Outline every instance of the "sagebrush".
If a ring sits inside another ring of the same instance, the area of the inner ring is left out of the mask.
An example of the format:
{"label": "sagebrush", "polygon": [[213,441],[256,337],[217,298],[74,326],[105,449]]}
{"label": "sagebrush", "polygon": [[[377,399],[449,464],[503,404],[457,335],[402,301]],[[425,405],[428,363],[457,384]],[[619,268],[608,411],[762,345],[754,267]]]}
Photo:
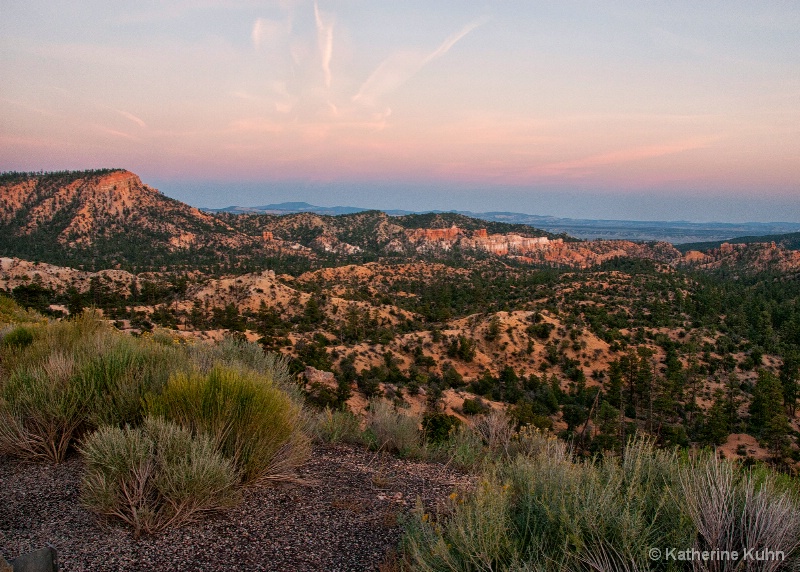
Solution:
{"label": "sagebrush", "polygon": [[233,506],[239,499],[239,478],[234,465],[217,451],[211,439],[203,435],[194,436],[186,429],[158,418],[147,418],[140,427],[133,428],[103,427],[87,437],[80,447],[86,466],[82,481],[82,499],[85,506],[98,514],[119,519],[131,525],[135,534],[156,532],[172,526],[178,526],[197,519],[203,514]]}

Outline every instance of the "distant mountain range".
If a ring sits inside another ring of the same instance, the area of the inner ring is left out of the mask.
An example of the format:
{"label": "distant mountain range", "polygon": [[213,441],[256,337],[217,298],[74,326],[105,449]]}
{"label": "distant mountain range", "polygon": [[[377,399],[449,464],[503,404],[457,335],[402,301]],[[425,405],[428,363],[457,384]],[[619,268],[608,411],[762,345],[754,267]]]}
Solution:
{"label": "distant mountain range", "polygon": [[[682,253],[665,241],[598,240],[583,242],[563,233],[566,228],[571,234],[602,233],[618,238],[623,232],[641,239],[663,238],[669,232],[693,237],[703,226],[695,223],[653,223],[629,221],[579,221],[504,212],[482,213],[434,212],[409,214],[345,207],[321,208],[305,203],[292,203],[245,209],[233,207],[220,212],[205,212],[168,197],[143,183],[136,174],[120,169],[77,172],[0,174],[0,266],[14,258],[88,270],[113,269],[133,271],[208,272],[219,275],[266,268],[295,275],[320,267],[377,261],[441,261],[464,266],[522,264],[586,269],[622,258],[654,261],[675,266],[686,264],[711,270],[722,266],[752,270],[796,271],[800,268],[797,235],[768,235],[764,243],[733,245]],[[733,225],[717,223],[709,227],[727,235],[774,229],[776,224]]]}
{"label": "distant mountain range", "polygon": [[[280,215],[302,213],[306,212],[323,215],[334,216],[364,212],[370,210],[365,208],[343,206],[325,207],[316,206],[305,202],[285,202],[283,203],[251,207],[231,206],[219,209],[203,209],[212,212],[225,212],[235,214],[267,214]],[[399,214],[412,214],[411,211],[395,211]],[[395,214],[389,212],[386,214]]]}
{"label": "distant mountain range", "polygon": [[[450,212],[488,221],[527,225],[556,234],[564,233],[581,239],[610,239],[670,242],[674,244],[695,243],[717,243],[740,237],[755,237],[800,232],[800,223],[780,222],[762,223],[758,222],[730,223],[715,222],[701,223],[682,221],[643,221],[563,218],[512,212],[499,212],[443,211],[437,210],[427,211],[385,210],[389,216],[401,216],[413,214]],[[349,206],[322,207],[303,202],[285,202],[253,207],[232,206],[220,209],[205,209],[211,212],[224,212],[236,214],[263,214],[282,215],[308,212],[316,214],[334,216],[364,212],[371,209]]]}
{"label": "distant mountain range", "polygon": [[[724,241],[732,244],[774,243],[787,250],[800,250],[800,233],[791,233],[771,235],[743,236]],[[709,241],[711,242],[688,243],[682,244],[677,248],[682,252],[688,252],[689,250],[704,251],[721,248],[721,241]]]}

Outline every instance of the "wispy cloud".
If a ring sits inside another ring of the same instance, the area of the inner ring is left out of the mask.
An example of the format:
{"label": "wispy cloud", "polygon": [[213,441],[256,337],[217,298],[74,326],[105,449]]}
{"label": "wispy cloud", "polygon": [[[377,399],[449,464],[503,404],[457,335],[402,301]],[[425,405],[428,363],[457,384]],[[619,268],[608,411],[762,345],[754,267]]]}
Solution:
{"label": "wispy cloud", "polygon": [[321,16],[317,3],[315,2],[314,7],[315,21],[317,33],[317,39],[320,55],[322,68],[325,78],[326,87],[330,88],[331,82],[331,72],[330,65],[332,57],[333,47],[333,22],[324,22]]}
{"label": "wispy cloud", "polygon": [[264,20],[258,17],[254,22],[251,34],[253,45],[256,49],[260,48],[263,41],[265,29]]}
{"label": "wispy cloud", "polygon": [[458,42],[471,32],[486,22],[488,18],[481,18],[468,24],[458,32],[451,35],[435,50],[426,57],[422,63],[423,66],[436,59],[444,55]]}
{"label": "wispy cloud", "polygon": [[146,128],[147,126],[145,122],[140,118],[128,112],[123,110],[115,109],[116,112],[137,125],[142,128]]}
{"label": "wispy cloud", "polygon": [[708,147],[723,137],[719,135],[699,137],[668,143],[630,148],[607,153],[593,155],[579,159],[546,164],[542,170],[549,175],[572,174],[593,170],[593,168],[670,155]]}
{"label": "wispy cloud", "polygon": [[112,129],[102,125],[95,125],[94,127],[101,132],[112,136],[130,140],[135,141],[140,141],[140,139],[128,133],[123,132],[118,130]]}
{"label": "wispy cloud", "polygon": [[396,89],[415,75],[426,65],[444,55],[466,36],[485,22],[487,18],[482,18],[472,22],[447,38],[434,50],[428,53],[423,53],[416,51],[407,51],[397,52],[391,55],[382,62],[362,85],[357,93],[351,100],[370,105],[374,105],[379,97]]}
{"label": "wispy cloud", "polygon": [[291,30],[291,17],[285,20],[264,18],[258,18],[254,21],[251,33],[251,38],[253,45],[256,50],[273,45],[278,45],[285,39]]}

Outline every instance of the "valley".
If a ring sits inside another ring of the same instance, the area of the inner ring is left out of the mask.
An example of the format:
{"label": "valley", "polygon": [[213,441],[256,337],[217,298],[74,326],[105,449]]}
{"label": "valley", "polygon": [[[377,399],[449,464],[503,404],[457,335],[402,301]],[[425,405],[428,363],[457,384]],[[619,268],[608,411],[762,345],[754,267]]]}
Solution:
{"label": "valley", "polygon": [[[392,216],[374,210],[335,216],[302,213],[286,215],[206,213],[166,198],[126,171],[42,176],[7,182],[3,187],[4,250],[0,274],[0,288],[23,305],[47,314],[64,317],[95,306],[120,329],[139,335],[160,330],[188,340],[240,337],[287,356],[298,375],[308,367],[335,374],[305,386],[310,400],[321,406],[364,408],[369,397],[382,393],[419,411],[439,409],[464,420],[482,408],[503,406],[517,422],[559,432],[568,440],[580,434],[585,452],[619,449],[625,436],[644,430],[663,444],[728,446],[747,432],[756,438],[740,458],[775,458],[793,467],[800,459],[796,410],[800,321],[796,275],[800,267],[800,252],[771,243],[729,244],[683,253],[668,243],[573,239],[520,225],[484,221],[450,213]],[[786,428],[770,442],[749,421],[757,388],[775,378],[785,401]],[[107,248],[112,243],[143,253],[156,252],[147,263]]]}
{"label": "valley", "polygon": [[[441,570],[438,553],[528,563],[527,532],[508,524],[500,553],[486,543],[499,523],[534,513],[539,533],[557,535],[543,557],[574,570],[609,542],[621,543],[613,564],[590,568],[613,572],[634,561],[646,566],[653,535],[641,523],[658,522],[662,543],[705,539],[703,519],[716,505],[697,513],[671,491],[702,503],[708,488],[730,487],[738,503],[718,510],[755,512],[747,533],[773,538],[792,555],[800,536],[795,500],[800,462],[800,257],[793,235],[679,247],[669,243],[579,239],[530,227],[448,213],[393,215],[373,210],[338,215],[205,212],[165,197],[126,170],[0,175],[0,506],[0,539],[9,555],[54,542],[66,567],[101,570],[184,564],[190,569],[226,569],[228,559],[298,569]],[[562,524],[568,521],[589,544],[567,549]],[[781,522],[781,533],[765,532],[765,521]],[[67,514],[72,527],[59,527],[55,515]],[[459,545],[464,529],[478,541]]]}

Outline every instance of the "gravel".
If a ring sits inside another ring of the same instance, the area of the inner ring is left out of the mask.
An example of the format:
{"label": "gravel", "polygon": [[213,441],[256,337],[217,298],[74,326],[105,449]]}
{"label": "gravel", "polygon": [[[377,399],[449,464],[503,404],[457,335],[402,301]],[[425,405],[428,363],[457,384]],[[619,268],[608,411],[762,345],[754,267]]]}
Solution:
{"label": "gravel", "polygon": [[223,570],[308,571],[357,571],[378,569],[402,536],[397,517],[413,508],[417,498],[433,511],[456,488],[469,485],[470,478],[439,464],[414,462],[343,445],[316,446],[310,461],[298,471],[299,481],[248,489],[239,507],[176,530],[135,539],[129,528],[119,524],[102,522],[80,505],[81,458],[73,456],[61,465],[26,464],[0,455],[0,552],[7,559],[52,544],[58,551],[62,571],[212,571]]}

